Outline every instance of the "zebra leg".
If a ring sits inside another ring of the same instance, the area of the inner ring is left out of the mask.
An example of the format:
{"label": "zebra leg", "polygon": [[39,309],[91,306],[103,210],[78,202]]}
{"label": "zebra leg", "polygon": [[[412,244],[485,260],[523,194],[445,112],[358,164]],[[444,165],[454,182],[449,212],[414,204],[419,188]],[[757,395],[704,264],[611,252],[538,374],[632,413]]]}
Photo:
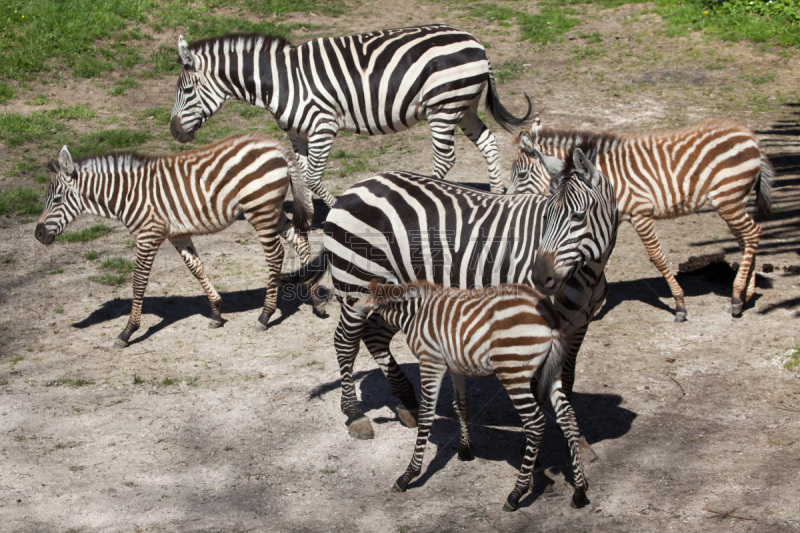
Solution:
{"label": "zebra leg", "polygon": [[269,320],[277,308],[277,295],[279,287],[279,279],[282,268],[285,252],[283,245],[280,240],[279,235],[280,230],[275,221],[259,221],[254,217],[258,216],[245,211],[245,216],[255,228],[265,253],[268,270],[266,293],[263,308],[254,329],[263,331],[267,329]]}
{"label": "zebra leg", "polygon": [[675,321],[680,322],[685,321],[687,313],[684,304],[684,292],[668,268],[665,257],[659,241],[655,232],[654,222],[651,217],[640,215],[633,215],[630,220],[643,243],[647,251],[651,261],[663,275],[669,286],[676,303]]}
{"label": "zebra leg", "polygon": [[370,439],[374,437],[374,432],[371,424],[360,408],[353,377],[354,364],[359,348],[367,316],[359,313],[342,302],[340,318],[334,336],[334,343],[341,376],[341,410],[348,418],[346,425],[351,436],[358,439]]}
{"label": "zebra leg", "polygon": [[458,456],[459,460],[464,461],[470,461],[474,459],[468,427],[468,409],[465,388],[465,378],[464,374],[450,373],[453,386],[453,406],[459,420],[460,428],[460,442]]}
{"label": "zebra leg", "polygon": [[127,325],[117,338],[114,345],[115,348],[124,348],[128,346],[130,337],[140,326],[143,297],[148,281],[153,261],[158,249],[165,239],[163,231],[156,230],[140,232],[136,237],[137,256],[133,278],[133,296],[131,312]]}
{"label": "zebra leg", "polygon": [[290,133],[289,136],[297,161],[299,170],[305,175],[308,173],[308,145],[306,141],[295,134]]}
{"label": "zebra leg", "polygon": [[[286,216],[282,214],[279,224],[281,227],[281,235],[292,247],[297,253],[303,266],[307,266],[311,258],[308,234],[298,232]],[[315,282],[309,288],[309,293],[314,311],[319,316],[327,316],[325,309],[328,300],[319,296],[319,282]]]}
{"label": "zebra leg", "polygon": [[322,199],[327,206],[331,207],[337,199],[325,189],[322,183],[322,177],[331,149],[336,133],[335,126],[331,125],[328,128],[319,130],[309,137],[308,144],[308,169],[306,173],[306,182],[310,189]]}
{"label": "zebra leg", "polygon": [[217,328],[222,326],[226,322],[221,316],[222,299],[210,281],[204,270],[202,263],[197,253],[190,236],[184,235],[185,236],[170,237],[169,240],[173,245],[181,256],[190,271],[200,283],[208,298],[211,306],[211,318],[209,324],[209,328]]}
{"label": "zebra leg", "polygon": [[485,124],[480,119],[474,107],[469,109],[459,123],[459,126],[467,137],[473,142],[480,151],[488,164],[490,180],[490,191],[496,193],[503,193],[505,189],[500,176],[499,163],[499,155],[495,137]]}
{"label": "zebra leg", "polygon": [[570,452],[575,488],[572,499],[572,506],[576,508],[583,507],[586,503],[586,492],[588,488],[588,484],[585,478],[581,456],[581,436],[574,412],[569,402],[561,389],[562,383],[559,377],[550,384],[549,396],[556,414],[556,421],[567,440]]}
{"label": "zebra leg", "polygon": [[501,367],[495,369],[496,375],[506,390],[522,421],[526,440],[524,453],[519,475],[514,488],[508,496],[503,508],[506,512],[518,510],[520,498],[532,489],[534,467],[545,428],[545,417],[538,401],[529,386],[531,376],[526,380],[520,380],[519,368],[504,372]]}
{"label": "zebra leg", "polygon": [[725,197],[718,198],[709,194],[712,203],[719,214],[725,221],[738,242],[743,251],[742,261],[739,267],[733,286],[731,305],[731,314],[735,317],[740,316],[744,305],[753,295],[755,291],[755,255],[760,239],[761,229],[746,211],[746,202],[740,202],[732,205],[720,203]]}
{"label": "zebra leg", "polygon": [[402,401],[396,407],[398,417],[405,426],[410,428],[417,427],[417,421],[419,405],[412,385],[392,355],[389,347],[392,338],[398,330],[387,324],[379,314],[372,313],[367,319],[363,337],[364,342],[373,358],[389,382],[393,395]]}
{"label": "zebra leg", "polygon": [[428,118],[432,136],[434,157],[433,176],[442,180],[448,172],[453,166],[455,162],[455,154],[454,141],[455,125],[457,121],[453,115],[429,115]]}
{"label": "zebra leg", "polygon": [[[565,345],[565,355],[562,367],[562,373],[561,378],[562,386],[562,390],[567,402],[571,404],[571,398],[574,384],[577,355],[582,343],[588,328],[588,322],[567,334],[564,339]],[[593,450],[583,435],[579,435],[579,444],[582,456],[586,458],[588,462],[592,462],[598,459],[598,455]]]}
{"label": "zebra leg", "polygon": [[419,414],[419,423],[415,447],[408,468],[397,480],[393,487],[394,492],[405,492],[410,481],[420,473],[425,449],[435,414],[435,409],[443,377],[447,366],[435,357],[424,354],[420,354],[420,374],[422,394],[422,399]]}

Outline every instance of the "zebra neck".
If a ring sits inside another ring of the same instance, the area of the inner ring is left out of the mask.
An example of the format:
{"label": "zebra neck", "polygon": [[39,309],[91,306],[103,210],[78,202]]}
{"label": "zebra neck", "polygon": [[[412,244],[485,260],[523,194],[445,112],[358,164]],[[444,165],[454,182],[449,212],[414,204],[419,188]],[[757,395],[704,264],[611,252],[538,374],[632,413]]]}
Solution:
{"label": "zebra neck", "polygon": [[[285,49],[270,46],[243,52],[241,60],[244,66],[242,76],[232,76],[230,81],[233,86],[232,97],[247,101],[257,106],[268,110],[275,115],[278,110],[282,91],[288,94],[288,84],[287,79],[291,75],[291,48]],[[298,83],[299,76],[294,76],[294,83]],[[295,95],[298,87],[294,87]]]}
{"label": "zebra neck", "polygon": [[79,190],[84,212],[110,219],[118,219],[126,223],[124,206],[128,203],[128,198],[133,187],[133,183],[139,181],[132,171],[121,171],[99,173],[91,171],[82,171],[79,175]]}
{"label": "zebra neck", "polygon": [[387,303],[380,306],[376,310],[390,326],[397,328],[408,334],[411,323],[417,314],[422,300],[419,297],[414,299]]}

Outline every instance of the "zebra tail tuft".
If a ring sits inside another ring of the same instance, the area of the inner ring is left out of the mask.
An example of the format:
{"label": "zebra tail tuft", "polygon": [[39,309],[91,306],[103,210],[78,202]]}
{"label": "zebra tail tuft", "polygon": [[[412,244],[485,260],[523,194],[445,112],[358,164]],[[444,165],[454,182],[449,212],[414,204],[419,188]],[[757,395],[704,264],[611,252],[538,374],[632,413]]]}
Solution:
{"label": "zebra tail tuft", "polygon": [[758,180],[756,196],[756,204],[758,216],[763,220],[770,220],[773,218],[772,201],[771,195],[775,171],[773,166],[765,154],[761,155],[761,171]]}
{"label": "zebra tail tuft", "polygon": [[489,69],[489,87],[486,98],[486,105],[488,109],[497,123],[508,132],[512,132],[511,126],[525,126],[532,118],[532,103],[530,98],[525,92],[524,94],[528,107],[526,114],[520,118],[514,116],[501,104],[497,92],[495,79],[490,64]]}
{"label": "zebra tail tuft", "polygon": [[307,232],[310,228],[313,216],[313,205],[312,194],[305,181],[304,173],[299,170],[294,154],[281,146],[281,150],[288,165],[290,180],[290,186],[293,197],[293,214],[292,223],[296,230],[302,233]]}
{"label": "zebra tail tuft", "polygon": [[553,381],[561,376],[563,361],[566,354],[567,347],[560,330],[553,328],[550,352],[545,361],[541,372],[537,394],[540,401],[544,404],[548,395],[548,390]]}
{"label": "zebra tail tuft", "polygon": [[308,264],[293,272],[282,274],[279,280],[279,284],[284,285],[288,285],[311,284],[316,283],[322,278],[329,268],[329,264],[326,251],[323,247],[317,256],[312,259]]}

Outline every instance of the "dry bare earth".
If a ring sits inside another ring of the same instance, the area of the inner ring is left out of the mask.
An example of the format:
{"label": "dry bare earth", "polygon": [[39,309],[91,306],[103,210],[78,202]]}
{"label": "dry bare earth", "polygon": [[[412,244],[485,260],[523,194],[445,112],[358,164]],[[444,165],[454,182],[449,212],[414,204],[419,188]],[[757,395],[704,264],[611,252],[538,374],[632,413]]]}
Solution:
{"label": "dry bare earth", "polygon": [[[800,531],[800,380],[780,366],[780,357],[798,342],[799,279],[782,268],[799,264],[800,170],[796,57],[745,45],[710,42],[697,35],[668,39],[653,32],[659,20],[639,6],[590,12],[568,41],[545,48],[517,41],[517,32],[419,2],[402,14],[389,3],[364,1],[350,17],[295,16],[330,35],[434,21],[450,22],[481,36],[495,65],[517,58],[528,64],[522,78],[500,86],[502,101],[519,112],[523,90],[534,96],[545,123],[636,131],[685,125],[712,117],[734,117],[754,127],[779,172],[774,193],[776,220],[766,223],[758,260],[778,267],[772,274],[759,273],[757,299],[738,320],[729,316],[731,271],[679,279],[687,293],[688,323],[672,323],[670,292],[629,225],[623,225],[607,272],[611,283],[608,303],[590,330],[579,358],[575,405],[581,427],[601,459],[587,466],[591,504],[579,511],[569,508],[568,464],[564,440],[550,421],[541,456],[554,482],[554,491],[525,497],[518,513],[500,511],[520,464],[520,421],[495,380],[471,381],[469,390],[476,461],[464,464],[455,459],[457,425],[448,401],[442,401],[422,477],[403,495],[387,490],[407,464],[415,434],[397,421],[389,386],[365,353],[357,364],[361,403],[377,427],[374,441],[354,441],[347,435],[339,408],[338,369],[331,341],[339,310],[323,321],[314,317],[308,303],[284,300],[274,326],[266,333],[252,331],[263,297],[264,259],[253,231],[243,220],[219,235],[195,239],[210,275],[224,297],[225,328],[209,331],[207,300],[176,254],[167,248],[156,259],[144,306],[143,326],[125,351],[110,349],[128,317],[130,285],[114,289],[88,280],[97,268],[82,256],[92,248],[107,256],[134,257],[123,228],[95,242],[42,248],[33,237],[34,221],[4,220],[0,232],[1,282],[0,355],[0,515],[3,529],[13,531],[229,531],[641,530]],[[673,270],[690,256],[723,252],[731,263],[740,257],[737,245],[715,213],[706,212],[657,225]],[[420,127],[400,136],[370,139],[341,138],[335,145],[353,152],[383,147],[370,163],[376,169],[399,168],[427,172],[431,163],[429,133]],[[165,77],[113,101],[101,90],[90,100],[100,114],[127,114],[155,102],[171,106],[173,79]],[[449,179],[486,185],[484,162],[463,135],[457,139],[457,163]],[[72,103],[87,97],[91,81],[60,89],[48,84],[33,88]],[[579,61],[583,34],[600,32],[602,54]],[[417,380],[416,366],[399,336],[394,344],[399,362]],[[9,168],[30,147],[0,148],[0,169]],[[511,165],[510,136],[495,127],[506,169]],[[760,71],[774,72],[773,82],[757,85],[746,81]],[[369,172],[330,181],[340,191]],[[75,230],[98,222],[86,217],[72,226]]]}

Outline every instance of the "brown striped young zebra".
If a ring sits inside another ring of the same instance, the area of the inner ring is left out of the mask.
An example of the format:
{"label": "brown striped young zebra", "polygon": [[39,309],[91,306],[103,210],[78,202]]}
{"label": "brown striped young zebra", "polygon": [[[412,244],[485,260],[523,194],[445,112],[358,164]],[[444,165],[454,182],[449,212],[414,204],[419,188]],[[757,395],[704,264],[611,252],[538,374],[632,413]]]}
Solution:
{"label": "brown striped young zebra", "polygon": [[[535,124],[530,132],[522,131],[515,140],[518,152],[512,167],[510,192],[544,192],[549,189],[549,175],[543,165],[556,169],[575,146],[597,153],[596,166],[613,183],[621,219],[630,221],[641,239],[653,263],[665,277],[676,303],[676,322],[685,320],[684,292],[669,269],[654,228],[654,219],[670,218],[694,213],[708,200],[727,224],[743,251],[743,258],[733,285],[731,314],[739,317],[745,303],[752,297],[755,289],[755,253],[762,230],[745,210],[749,193],[755,188],[758,215],[765,219],[771,217],[771,191],[774,169],[751,130],[732,120],[712,120],[677,131],[636,134],[598,133],[577,130],[548,128]],[[535,149],[541,150],[542,157],[535,156]]]}
{"label": "brown striped young zebra", "polygon": [[324,187],[321,178],[335,138],[339,130],[369,135],[381,135],[404,131],[427,117],[433,140],[433,175],[442,179],[455,164],[455,131],[457,126],[475,144],[488,164],[492,192],[503,192],[495,137],[479,117],[477,109],[482,92],[487,88],[486,105],[493,118],[503,127],[523,124],[531,115],[531,103],[526,94],[528,109],[524,118],[515,117],[499,102],[494,76],[484,48],[473,35],[445,24],[382,30],[347,36],[315,39],[301,45],[292,45],[283,38],[267,35],[225,35],[188,44],[181,36],[177,45],[183,67],[179,76],[170,126],[174,138],[180,142],[192,141],[196,131],[229,99],[242,100],[270,111],[280,128],[288,133],[309,187],[330,207],[336,200]]}
{"label": "brown striped young zebra", "polygon": [[362,313],[377,312],[389,326],[403,331],[407,336],[408,346],[419,361],[421,388],[417,438],[409,466],[392,487],[397,492],[405,491],[410,481],[420,474],[425,449],[432,425],[441,384],[445,372],[450,371],[453,384],[453,405],[459,419],[461,434],[458,459],[470,461],[473,457],[467,422],[467,404],[465,392],[465,376],[482,377],[496,375],[506,390],[522,421],[526,439],[523,460],[517,481],[504,506],[507,511],[517,510],[521,497],[532,488],[534,466],[545,427],[545,417],[531,385],[534,375],[539,377],[538,397],[542,399],[548,392],[557,416],[557,422],[569,442],[575,486],[572,502],[574,506],[584,505],[587,486],[579,450],[579,429],[571,406],[562,389],[561,374],[565,350],[558,313],[547,298],[528,285],[506,284],[470,290],[447,288],[423,281],[401,284],[380,284],[376,278],[369,286],[369,295],[356,300],[352,306]]}
{"label": "brown striped young zebra", "polygon": [[[44,210],[35,229],[35,237],[48,246],[79,214],[86,213],[120,220],[136,239],[137,256],[133,282],[132,308],[127,325],[115,342],[115,347],[126,348],[130,337],[140,326],[142,302],[152,264],[159,246],[167,239],[175,246],[189,269],[205,290],[212,308],[210,327],[222,326],[221,298],[206,275],[190,236],[218,232],[232,224],[242,212],[255,229],[267,257],[268,279],[265,302],[256,326],[265,329],[277,305],[278,278],[284,257],[281,235],[292,243],[305,264],[309,257],[307,232],[312,216],[311,197],[291,153],[270,137],[262,134],[244,134],[231,137],[197,149],[161,156],[147,156],[131,153],[101,155],[73,161],[66,145],[61,149],[57,162],[52,163],[54,175],[47,191]],[[293,195],[293,218],[290,222],[281,209],[289,187]]]}

